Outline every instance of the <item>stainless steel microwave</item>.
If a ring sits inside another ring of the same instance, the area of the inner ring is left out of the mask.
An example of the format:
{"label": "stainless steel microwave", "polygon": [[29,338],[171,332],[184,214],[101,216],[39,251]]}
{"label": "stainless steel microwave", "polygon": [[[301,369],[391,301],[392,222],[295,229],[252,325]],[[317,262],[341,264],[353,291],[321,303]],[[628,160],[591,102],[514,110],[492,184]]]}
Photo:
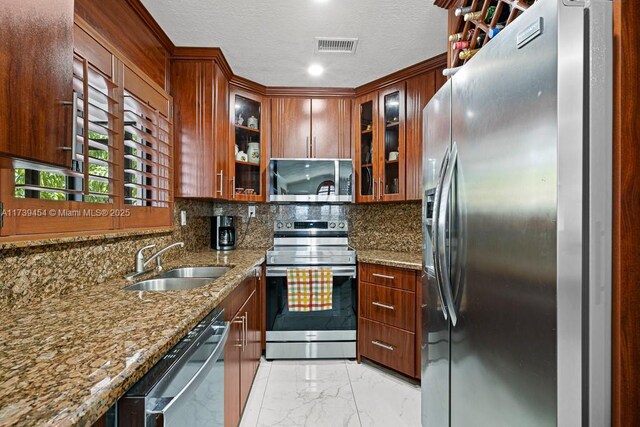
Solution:
{"label": "stainless steel microwave", "polygon": [[313,203],[317,202],[334,203],[348,203],[353,202],[353,161],[349,159],[276,159],[270,160],[269,171],[269,202],[302,202]]}

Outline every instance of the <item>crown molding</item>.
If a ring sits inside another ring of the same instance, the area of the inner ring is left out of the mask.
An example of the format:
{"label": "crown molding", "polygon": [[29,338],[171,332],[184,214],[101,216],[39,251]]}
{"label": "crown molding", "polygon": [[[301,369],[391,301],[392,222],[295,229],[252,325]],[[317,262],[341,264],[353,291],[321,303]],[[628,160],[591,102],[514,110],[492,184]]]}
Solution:
{"label": "crown molding", "polygon": [[355,96],[355,90],[351,88],[314,87],[266,87],[266,95],[272,97],[347,97],[351,97]]}
{"label": "crown molding", "polygon": [[170,53],[176,48],[174,44],[161,27],[141,2],[140,0],[125,0],[129,5],[138,15],[157,38],[166,50]]}
{"label": "crown molding", "polygon": [[238,88],[259,94],[266,97],[267,87],[263,85],[240,76],[233,75],[230,80],[230,84],[235,86]]}
{"label": "crown molding", "polygon": [[211,60],[215,61],[222,70],[227,79],[231,80],[233,76],[233,72],[220,48],[178,46],[180,47],[174,47],[171,53],[171,60],[198,60],[202,61]]}
{"label": "crown molding", "polygon": [[446,67],[447,61],[447,53],[443,53],[421,62],[405,68],[355,88],[355,95],[358,96],[378,90],[401,82],[402,81],[439,68]]}

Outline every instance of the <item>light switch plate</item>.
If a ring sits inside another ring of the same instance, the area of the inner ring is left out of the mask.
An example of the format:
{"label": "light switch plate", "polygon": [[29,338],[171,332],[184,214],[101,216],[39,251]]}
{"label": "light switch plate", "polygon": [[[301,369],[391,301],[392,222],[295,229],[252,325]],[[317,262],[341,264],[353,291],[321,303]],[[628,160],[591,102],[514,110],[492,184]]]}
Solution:
{"label": "light switch plate", "polygon": [[187,218],[186,211],[182,210],[184,211],[180,211],[180,222],[181,226],[185,226],[187,223]]}

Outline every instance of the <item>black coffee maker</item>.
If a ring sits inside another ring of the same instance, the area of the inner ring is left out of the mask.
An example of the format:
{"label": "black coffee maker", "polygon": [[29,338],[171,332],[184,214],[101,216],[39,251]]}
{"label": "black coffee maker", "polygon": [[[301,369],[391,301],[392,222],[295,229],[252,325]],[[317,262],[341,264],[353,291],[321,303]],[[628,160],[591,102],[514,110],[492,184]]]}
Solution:
{"label": "black coffee maker", "polygon": [[237,217],[233,216],[212,216],[211,237],[211,247],[216,250],[225,251],[230,251],[236,249],[236,239],[237,235],[236,231]]}

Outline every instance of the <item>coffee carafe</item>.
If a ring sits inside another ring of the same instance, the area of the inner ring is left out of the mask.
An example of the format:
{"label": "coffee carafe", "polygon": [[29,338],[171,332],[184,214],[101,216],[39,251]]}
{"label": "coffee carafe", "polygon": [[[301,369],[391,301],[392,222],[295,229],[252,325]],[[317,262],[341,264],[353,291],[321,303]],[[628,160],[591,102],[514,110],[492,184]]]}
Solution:
{"label": "coffee carafe", "polygon": [[237,218],[234,216],[214,216],[212,219],[211,247],[216,250],[225,251],[235,250],[236,246],[236,228]]}

